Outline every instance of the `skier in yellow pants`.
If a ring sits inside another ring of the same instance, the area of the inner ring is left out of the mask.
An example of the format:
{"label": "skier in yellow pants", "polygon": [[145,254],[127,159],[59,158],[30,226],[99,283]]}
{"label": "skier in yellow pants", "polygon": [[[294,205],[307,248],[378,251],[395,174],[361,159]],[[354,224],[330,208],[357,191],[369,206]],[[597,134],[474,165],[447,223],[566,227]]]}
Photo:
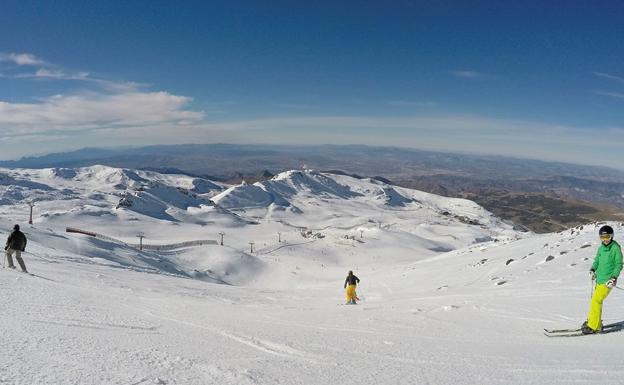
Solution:
{"label": "skier in yellow pants", "polygon": [[613,238],[614,232],[612,227],[607,225],[600,228],[599,233],[601,244],[598,250],[590,271],[590,275],[596,282],[595,289],[592,298],[587,321],[582,325],[581,329],[583,334],[588,334],[597,333],[602,331],[602,306],[604,301],[609,294],[612,288],[616,286],[618,277],[623,267],[623,258],[620,245]]}
{"label": "skier in yellow pants", "polygon": [[350,270],[345,280],[344,287],[346,290],[346,296],[347,304],[356,304],[356,301],[359,300],[356,293],[356,286],[360,281],[358,277],[354,275],[352,271]]}

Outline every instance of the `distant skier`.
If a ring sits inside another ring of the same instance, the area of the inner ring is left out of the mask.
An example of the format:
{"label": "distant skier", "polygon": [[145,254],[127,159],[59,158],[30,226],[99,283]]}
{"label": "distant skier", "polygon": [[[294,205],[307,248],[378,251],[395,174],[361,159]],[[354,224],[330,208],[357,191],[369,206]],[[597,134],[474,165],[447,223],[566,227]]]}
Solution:
{"label": "distant skier", "polygon": [[581,330],[583,334],[587,334],[598,333],[602,331],[602,305],[612,288],[616,286],[618,277],[623,267],[623,258],[620,245],[613,239],[614,232],[612,227],[605,225],[600,228],[599,233],[601,244],[598,249],[590,271],[591,278],[596,281],[595,289],[592,298],[587,321],[582,325]]}
{"label": "distant skier", "polygon": [[9,268],[15,269],[12,256],[15,253],[16,258],[23,272],[27,272],[27,270],[23,260],[21,254],[25,249],[27,242],[25,235],[20,231],[20,226],[16,224],[13,231],[9,236],[6,243],[5,250]]}
{"label": "distant skier", "polygon": [[347,304],[356,304],[356,300],[359,300],[356,293],[356,286],[360,281],[358,277],[353,274],[353,271],[350,270],[345,280],[344,287],[346,290],[346,294]]}

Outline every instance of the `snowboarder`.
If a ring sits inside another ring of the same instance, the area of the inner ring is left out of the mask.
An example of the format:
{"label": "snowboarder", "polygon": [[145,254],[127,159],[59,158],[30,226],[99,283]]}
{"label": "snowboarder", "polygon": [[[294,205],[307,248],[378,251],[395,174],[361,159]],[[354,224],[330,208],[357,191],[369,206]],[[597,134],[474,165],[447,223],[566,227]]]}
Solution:
{"label": "snowboarder", "polygon": [[350,270],[345,280],[344,287],[346,290],[346,294],[347,304],[356,304],[356,300],[359,300],[356,293],[356,286],[360,281],[358,277],[353,274],[353,271]]}
{"label": "snowboarder", "polygon": [[25,235],[20,231],[20,227],[17,223],[14,227],[13,232],[9,236],[6,243],[5,250],[9,268],[15,269],[12,256],[15,253],[16,258],[23,272],[27,273],[27,269],[21,256],[21,254],[25,249],[27,242]]}
{"label": "snowboarder", "polygon": [[602,305],[612,288],[616,286],[618,277],[623,267],[623,258],[620,245],[613,239],[614,235],[614,229],[606,224],[599,229],[599,235],[601,242],[590,270],[591,279],[596,281],[595,289],[592,297],[587,321],[582,325],[581,330],[583,334],[588,334],[597,333],[602,331]]}

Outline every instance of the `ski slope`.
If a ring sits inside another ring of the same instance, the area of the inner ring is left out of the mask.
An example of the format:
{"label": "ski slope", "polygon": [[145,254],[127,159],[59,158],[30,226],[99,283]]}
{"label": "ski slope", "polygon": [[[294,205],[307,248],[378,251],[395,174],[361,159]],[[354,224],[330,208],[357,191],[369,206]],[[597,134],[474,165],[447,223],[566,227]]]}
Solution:
{"label": "ski slope", "polygon": [[[24,259],[33,276],[6,269],[0,271],[1,308],[0,383],[27,384],[327,384],[354,382],[366,384],[621,384],[624,373],[620,355],[624,333],[554,339],[543,336],[542,328],[578,327],[586,315],[591,288],[587,272],[599,241],[596,235],[600,224],[591,224],[559,233],[540,235],[519,232],[474,203],[392,186],[373,180],[305,171],[291,171],[259,184],[228,186],[196,178],[96,166],[79,169],[0,170],[0,233],[6,236],[14,223],[20,223],[29,240]],[[67,225],[83,228],[135,244],[140,231],[151,245],[217,238],[224,232],[224,244],[158,252],[65,232]],[[624,321],[624,295],[616,288],[605,303],[604,322]],[[361,280],[359,305],[344,305],[343,279],[351,268]],[[29,199],[35,201],[34,225],[26,225]],[[621,223],[612,223],[618,240],[624,229]]]}

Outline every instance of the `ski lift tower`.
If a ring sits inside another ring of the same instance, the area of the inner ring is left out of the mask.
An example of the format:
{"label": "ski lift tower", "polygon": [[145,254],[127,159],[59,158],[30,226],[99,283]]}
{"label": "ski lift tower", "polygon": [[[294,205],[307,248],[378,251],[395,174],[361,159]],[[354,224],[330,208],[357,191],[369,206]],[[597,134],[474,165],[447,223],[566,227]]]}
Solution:
{"label": "ski lift tower", "polygon": [[28,222],[31,226],[33,223],[33,208],[35,204],[33,201],[28,201],[27,204],[29,205],[30,209],[29,222]]}
{"label": "ski lift tower", "polygon": [[138,237],[140,241],[139,245],[139,249],[142,250],[143,244],[143,238],[145,237],[144,233],[140,232],[137,236]]}

